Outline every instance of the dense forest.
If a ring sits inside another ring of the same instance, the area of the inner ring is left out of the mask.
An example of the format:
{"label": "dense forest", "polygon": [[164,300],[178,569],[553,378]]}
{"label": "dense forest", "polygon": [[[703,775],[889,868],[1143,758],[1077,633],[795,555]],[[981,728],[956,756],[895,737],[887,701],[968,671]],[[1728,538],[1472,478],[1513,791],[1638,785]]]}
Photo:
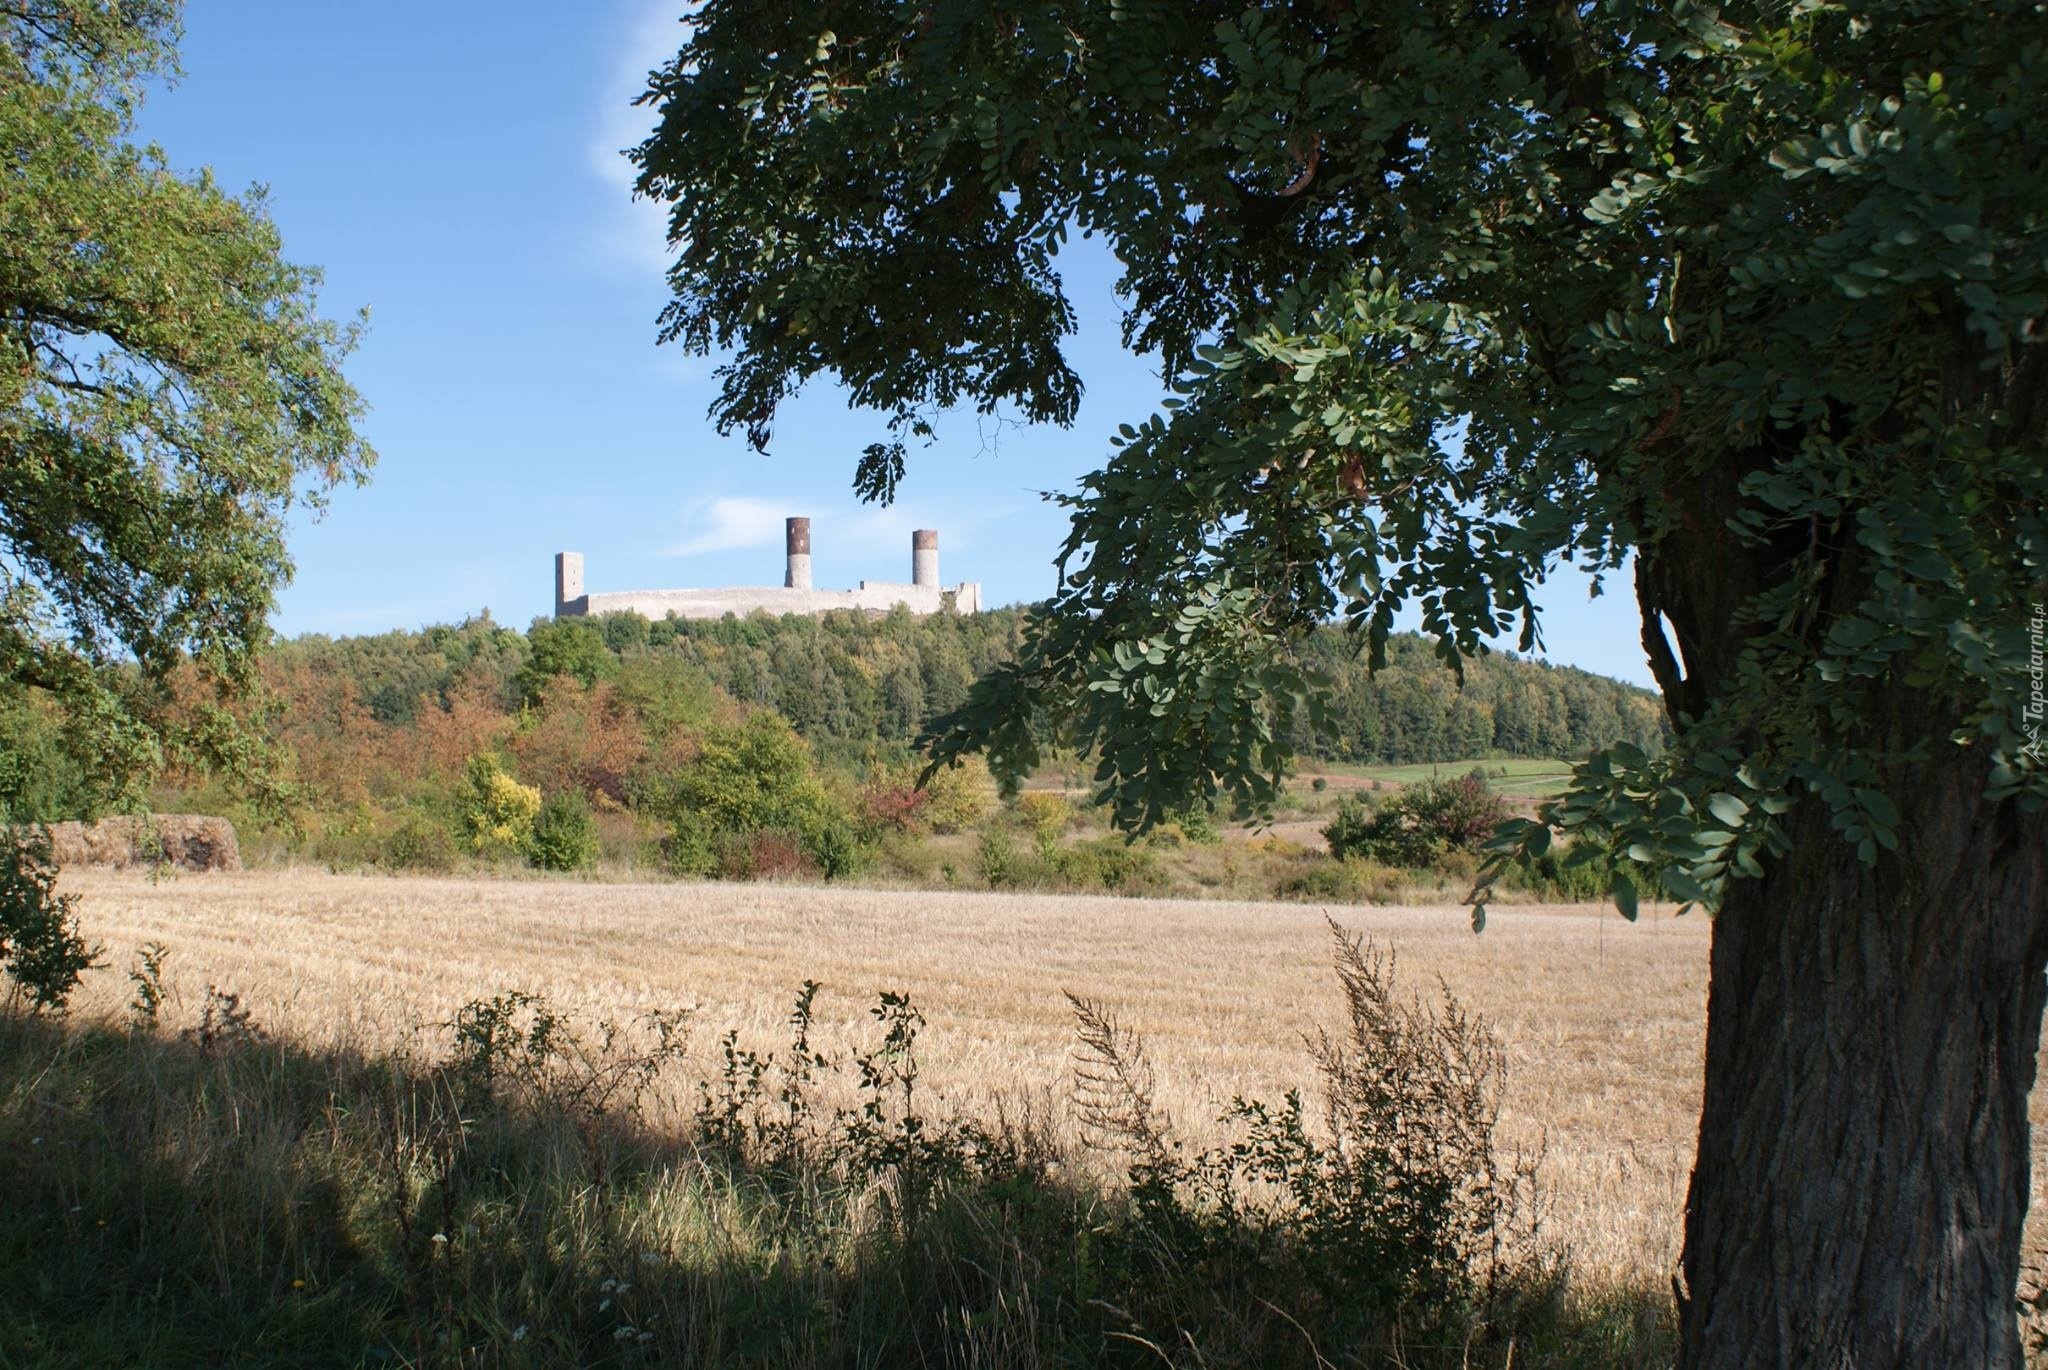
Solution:
{"label": "dense forest", "polygon": [[[972,680],[1016,651],[1026,610],[1011,608],[970,615],[855,614],[650,621],[635,615],[536,622],[523,634],[481,615],[458,625],[346,638],[307,636],[274,644],[265,662],[271,726],[304,801],[317,809],[370,800],[403,773],[458,767],[478,752],[500,750],[530,781],[551,780],[621,804],[689,755],[704,727],[752,707],[778,713],[830,769],[859,768],[864,758],[905,759],[924,727],[961,703]],[[1325,731],[1292,739],[1303,757],[1327,761],[1404,764],[1486,757],[1575,757],[1620,740],[1653,750],[1661,743],[1662,711],[1649,693],[1590,673],[1494,654],[1468,663],[1462,686],[1418,636],[1394,638],[1384,668],[1370,676],[1351,636],[1334,627],[1312,634],[1301,650],[1332,683]],[[0,808],[17,820],[71,817],[91,803],[82,786],[69,782],[59,722],[20,692],[0,700]],[[184,775],[179,788],[197,789],[204,777]],[[579,752],[579,774],[560,754]]]}
{"label": "dense forest", "polygon": [[[740,703],[773,709],[814,744],[909,744],[931,720],[960,705],[973,679],[1012,655],[1020,638],[1024,610],[1003,609],[974,615],[855,614],[650,621],[632,614],[537,624],[524,636],[475,619],[461,627],[343,639],[303,638],[284,644],[273,655],[276,666],[349,685],[353,696],[380,724],[411,726],[425,707],[444,707],[463,689],[493,692],[508,710],[533,701],[550,673],[574,674],[588,684],[646,657],[696,668],[704,682]],[[1402,764],[1487,756],[1573,757],[1620,740],[1654,750],[1661,737],[1661,711],[1651,695],[1607,678],[1496,654],[1470,663],[1462,688],[1419,636],[1395,638],[1385,668],[1370,677],[1350,635],[1334,627],[1312,635],[1303,653],[1333,684],[1326,732],[1293,739],[1302,755],[1321,759]]]}
{"label": "dense forest", "polygon": [[[221,813],[235,820],[256,862],[312,860],[337,868],[448,870],[517,865],[752,878],[846,876],[879,867],[884,878],[922,884],[1298,893],[1343,897],[1387,887],[1374,863],[1329,862],[1313,844],[1262,838],[1245,852],[1214,852],[1222,815],[1185,810],[1141,848],[1128,846],[1087,803],[1088,764],[1066,738],[1047,736],[1050,770],[1023,804],[1005,808],[979,761],[917,787],[919,734],[964,699],[972,680],[1017,651],[1027,610],[1009,609],[971,615],[854,614],[654,622],[632,615],[537,621],[524,633],[479,616],[459,625],[349,638],[309,636],[274,644],[262,661],[266,687],[254,721],[274,752],[268,805],[172,755],[142,801],[159,812]],[[1378,675],[1369,677],[1349,637],[1334,628],[1313,635],[1301,649],[1332,684],[1325,734],[1293,739],[1307,763],[1426,763],[1574,757],[1614,741],[1660,746],[1660,714],[1651,695],[1604,678],[1498,655],[1470,663],[1462,686],[1418,637],[1397,638]],[[0,695],[0,818],[57,821],[109,805],[84,779],[98,772],[72,720],[42,694],[18,687]],[[1299,830],[1332,815],[1340,796],[1320,779],[1284,795],[1284,816]],[[208,702],[197,688],[181,705],[200,718]]]}

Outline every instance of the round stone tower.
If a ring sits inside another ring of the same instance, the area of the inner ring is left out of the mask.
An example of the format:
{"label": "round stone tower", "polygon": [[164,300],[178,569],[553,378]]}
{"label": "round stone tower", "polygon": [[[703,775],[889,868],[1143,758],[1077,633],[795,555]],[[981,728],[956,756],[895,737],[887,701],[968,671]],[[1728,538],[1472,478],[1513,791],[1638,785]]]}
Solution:
{"label": "round stone tower", "polygon": [[807,517],[791,517],[786,520],[786,564],[785,587],[808,590],[812,588],[812,569],[810,521]]}
{"label": "round stone tower", "polygon": [[939,588],[938,537],[936,530],[925,529],[913,531],[913,584],[920,587]]}

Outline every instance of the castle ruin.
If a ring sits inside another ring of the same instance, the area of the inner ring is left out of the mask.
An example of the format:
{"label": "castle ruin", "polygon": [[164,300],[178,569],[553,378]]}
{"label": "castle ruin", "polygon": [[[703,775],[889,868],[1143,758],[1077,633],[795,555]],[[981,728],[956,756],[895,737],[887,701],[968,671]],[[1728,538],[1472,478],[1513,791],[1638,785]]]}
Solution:
{"label": "castle ruin", "polygon": [[862,580],[857,589],[820,591],[812,586],[810,519],[793,516],[786,521],[785,579],[782,587],[738,587],[590,593],[585,588],[583,554],[563,551],[555,556],[555,617],[566,617],[633,612],[657,621],[671,615],[686,619],[714,619],[729,613],[742,616],[758,610],[774,614],[817,614],[836,609],[886,612],[901,604],[920,616],[950,606],[963,614],[981,610],[981,586],[969,581],[948,589],[940,585],[936,530],[916,530],[912,535],[912,581],[905,583]]}

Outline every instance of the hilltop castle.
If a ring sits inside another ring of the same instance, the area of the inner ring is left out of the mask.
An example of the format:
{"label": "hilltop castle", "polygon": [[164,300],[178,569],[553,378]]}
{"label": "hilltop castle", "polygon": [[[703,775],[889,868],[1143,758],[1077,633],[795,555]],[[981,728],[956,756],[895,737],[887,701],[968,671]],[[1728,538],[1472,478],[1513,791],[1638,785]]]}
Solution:
{"label": "hilltop castle", "polygon": [[774,614],[817,614],[837,608],[885,612],[900,604],[919,616],[950,606],[961,614],[981,610],[981,585],[966,581],[949,590],[939,583],[937,532],[919,529],[912,534],[912,581],[906,584],[863,580],[855,590],[819,590],[812,587],[810,519],[793,516],[786,521],[786,565],[782,587],[738,587],[589,593],[585,590],[583,554],[563,551],[555,556],[555,617],[633,612],[658,621],[671,615],[687,619],[711,619],[730,613],[743,616],[759,609]]}

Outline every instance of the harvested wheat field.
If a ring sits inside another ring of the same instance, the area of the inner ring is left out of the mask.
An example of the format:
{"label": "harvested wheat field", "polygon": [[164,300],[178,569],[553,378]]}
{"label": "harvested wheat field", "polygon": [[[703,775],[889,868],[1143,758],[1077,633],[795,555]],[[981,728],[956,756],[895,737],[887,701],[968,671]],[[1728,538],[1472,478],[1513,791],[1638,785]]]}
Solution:
{"label": "harvested wheat field", "polygon": [[[1165,1110],[1191,1140],[1214,1139],[1216,1111],[1235,1094],[1270,1097],[1314,1081],[1301,1036],[1339,1013],[1323,911],[1309,906],[710,884],[619,885],[338,876],[299,872],[169,876],[80,871],[66,876],[89,935],[106,949],[79,1007],[112,1014],[126,1003],[134,948],[150,940],[166,944],[171,1024],[194,1015],[210,984],[237,992],[265,1028],[319,1042],[386,1043],[476,997],[511,989],[541,992],[578,1015],[623,1017],[654,1008],[692,1007],[696,1048],[707,1068],[726,1027],[758,1050],[780,1045],[792,994],[805,978],[820,980],[819,1021],[828,1050],[852,1040],[878,990],[907,990],[928,1017],[919,1084],[947,1102],[980,1106],[994,1093],[1063,1096],[1073,1024],[1062,990],[1098,1000],[1143,1034]],[[1510,1052],[1507,1125],[1514,1139],[1546,1141],[1551,1233],[1570,1245],[1581,1275],[1660,1285],[1675,1263],[1699,1094],[1708,922],[1654,908],[1633,926],[1600,908],[1502,906],[1477,938],[1460,908],[1341,907],[1330,913],[1395,950],[1406,989],[1433,993],[1435,976],[1490,1020]]]}

